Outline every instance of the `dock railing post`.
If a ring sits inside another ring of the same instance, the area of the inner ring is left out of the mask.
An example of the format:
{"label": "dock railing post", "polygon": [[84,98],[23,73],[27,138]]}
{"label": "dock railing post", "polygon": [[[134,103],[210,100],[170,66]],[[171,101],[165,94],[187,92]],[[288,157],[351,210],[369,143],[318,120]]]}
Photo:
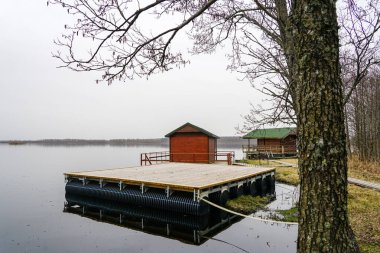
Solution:
{"label": "dock railing post", "polygon": [[232,164],[231,159],[231,153],[227,153],[227,161],[228,165],[231,165]]}

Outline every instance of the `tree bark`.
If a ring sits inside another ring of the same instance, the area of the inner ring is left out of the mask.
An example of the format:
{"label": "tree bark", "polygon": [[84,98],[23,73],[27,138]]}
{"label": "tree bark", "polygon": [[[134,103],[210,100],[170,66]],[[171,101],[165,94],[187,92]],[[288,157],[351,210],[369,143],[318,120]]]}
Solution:
{"label": "tree bark", "polygon": [[317,0],[295,0],[292,6],[289,29],[294,39],[294,73],[297,85],[296,89],[297,93],[296,100],[300,157],[299,161],[300,175],[300,211],[297,252],[360,252],[348,220],[347,205],[347,160],[342,83],[340,77],[338,29],[335,1]]}

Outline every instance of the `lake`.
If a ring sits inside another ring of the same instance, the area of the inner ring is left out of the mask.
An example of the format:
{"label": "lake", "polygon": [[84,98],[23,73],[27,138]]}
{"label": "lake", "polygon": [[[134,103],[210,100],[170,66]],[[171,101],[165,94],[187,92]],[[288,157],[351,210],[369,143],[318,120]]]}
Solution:
{"label": "lake", "polygon": [[[0,252],[92,252],[152,252],[180,252],[184,253],[207,252],[223,253],[238,252],[277,252],[285,253],[296,252],[297,226],[288,226],[269,223],[245,218],[232,221],[224,229],[203,240],[199,246],[173,238],[131,227],[120,226],[64,211],[65,191],[64,172],[126,167],[139,165],[140,153],[168,150],[164,147],[146,146],[133,147],[129,146],[60,146],[12,145],[2,144],[0,148]],[[278,199],[272,206],[281,201],[280,205],[292,201],[287,195],[291,190],[286,186],[277,184],[276,191]],[[236,150],[237,158],[241,158],[241,150]]]}

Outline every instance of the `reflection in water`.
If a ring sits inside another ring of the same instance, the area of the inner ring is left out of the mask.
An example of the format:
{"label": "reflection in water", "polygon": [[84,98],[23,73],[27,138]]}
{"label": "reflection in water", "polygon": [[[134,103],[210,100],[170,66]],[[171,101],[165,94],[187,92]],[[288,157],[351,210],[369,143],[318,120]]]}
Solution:
{"label": "reflection in water", "polygon": [[215,235],[226,229],[234,223],[242,219],[234,215],[230,215],[222,211],[211,208],[208,214],[201,216],[186,215],[181,213],[171,212],[138,206],[126,205],[122,203],[91,198],[81,196],[72,194],[66,194],[66,201],[64,207],[64,212],[76,214],[101,222],[105,222],[156,235],[178,240],[189,244],[200,245]]}
{"label": "reflection in water", "polygon": [[[259,253],[296,253],[297,226],[290,226],[279,225],[247,219],[243,219],[235,223],[239,219],[232,219],[231,223],[224,224],[228,228],[220,232],[216,231],[216,235],[208,234],[203,236],[212,238],[199,245],[184,243],[161,236],[157,236],[131,229],[109,224],[105,222],[96,222],[100,217],[89,219],[62,211],[62,205],[65,200],[65,184],[62,173],[76,170],[80,171],[133,166],[139,166],[139,153],[166,150],[151,146],[141,147],[118,147],[104,146],[70,147],[46,147],[30,145],[0,145],[0,171],[2,179],[0,186],[0,253],[7,253],[20,252],[39,253],[43,252],[56,253],[80,252],[85,253],[119,253],[123,252],[155,253],[159,252],[172,253],[240,253],[244,252]],[[284,204],[291,205],[293,198],[289,186],[280,187],[276,186],[277,201],[273,202],[270,209],[280,209]]]}

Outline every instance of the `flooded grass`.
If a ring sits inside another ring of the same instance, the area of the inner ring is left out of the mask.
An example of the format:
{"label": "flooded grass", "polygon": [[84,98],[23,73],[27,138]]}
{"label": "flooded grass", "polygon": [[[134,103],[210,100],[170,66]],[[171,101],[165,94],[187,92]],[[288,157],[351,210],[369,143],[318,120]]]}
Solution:
{"label": "flooded grass", "polygon": [[298,222],[298,217],[299,215],[298,208],[297,206],[287,210],[277,210],[276,212],[282,216],[278,219],[282,221],[294,222]]}
{"label": "flooded grass", "polygon": [[239,197],[228,201],[226,205],[229,209],[245,214],[250,214],[258,210],[262,210],[266,208],[264,207],[270,202],[270,198],[268,197],[264,197],[247,195],[243,195]]}

